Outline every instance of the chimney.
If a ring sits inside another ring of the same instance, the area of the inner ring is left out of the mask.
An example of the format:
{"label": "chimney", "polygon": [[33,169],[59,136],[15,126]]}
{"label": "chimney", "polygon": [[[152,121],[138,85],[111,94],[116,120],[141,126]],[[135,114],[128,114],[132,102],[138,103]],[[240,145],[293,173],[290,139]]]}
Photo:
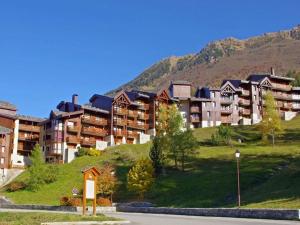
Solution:
{"label": "chimney", "polygon": [[74,104],[78,104],[78,95],[77,94],[73,94],[72,97],[72,103]]}
{"label": "chimney", "polygon": [[271,75],[275,75],[275,71],[273,67],[271,67],[271,71],[270,69]]}

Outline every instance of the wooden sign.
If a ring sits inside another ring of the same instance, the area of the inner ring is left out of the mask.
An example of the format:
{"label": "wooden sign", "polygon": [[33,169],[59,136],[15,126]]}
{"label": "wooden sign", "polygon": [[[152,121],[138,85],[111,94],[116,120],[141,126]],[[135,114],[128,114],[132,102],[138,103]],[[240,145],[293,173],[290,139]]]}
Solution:
{"label": "wooden sign", "polygon": [[100,174],[100,173],[96,167],[89,167],[82,170],[82,171],[84,179],[83,196],[83,211],[82,209],[83,215],[85,215],[86,209],[86,200],[88,199],[93,200],[93,215],[96,215],[96,195],[97,179]]}

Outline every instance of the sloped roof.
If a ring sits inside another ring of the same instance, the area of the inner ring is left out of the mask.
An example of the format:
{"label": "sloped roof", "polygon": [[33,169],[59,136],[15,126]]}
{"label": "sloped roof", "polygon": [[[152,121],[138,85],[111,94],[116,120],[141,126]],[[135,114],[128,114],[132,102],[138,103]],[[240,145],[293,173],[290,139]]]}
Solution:
{"label": "sloped roof", "polygon": [[104,95],[102,95],[94,94],[90,99],[89,101],[91,102],[92,106],[97,108],[102,109],[107,111],[111,111],[111,109],[112,103],[114,99],[111,97]]}
{"label": "sloped roof", "polygon": [[233,80],[227,79],[229,80],[223,80],[222,85],[220,86],[223,86],[226,82],[230,82],[237,90],[239,88],[242,81],[240,80]]}
{"label": "sloped roof", "polygon": [[97,112],[106,113],[104,114],[109,114],[109,111],[107,110],[105,110],[95,107],[92,106],[92,103],[86,103],[88,104],[84,104],[80,107],[83,109],[89,110]]}
{"label": "sloped roof", "polygon": [[23,120],[35,122],[41,122],[47,119],[45,118],[40,118],[31,116],[23,115],[17,115],[17,118],[21,120]]}
{"label": "sloped roof", "polygon": [[8,102],[0,100],[0,108],[2,108],[12,110],[17,110],[16,106]]}
{"label": "sloped roof", "polygon": [[247,80],[252,81],[259,82],[265,78],[265,77],[269,77],[271,75],[265,74],[252,74],[248,76]]}

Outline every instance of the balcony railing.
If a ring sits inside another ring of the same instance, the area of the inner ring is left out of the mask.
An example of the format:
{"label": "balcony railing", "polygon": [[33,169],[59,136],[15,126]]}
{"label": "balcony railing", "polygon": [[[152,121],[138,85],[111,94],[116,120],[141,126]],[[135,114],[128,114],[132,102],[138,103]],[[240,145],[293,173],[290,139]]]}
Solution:
{"label": "balcony railing", "polygon": [[220,102],[222,103],[220,104],[226,105],[224,104],[228,105],[233,103],[233,99],[229,98],[221,98]]}
{"label": "balcony railing", "polygon": [[194,123],[200,122],[200,118],[198,117],[191,117],[191,122]]}
{"label": "balcony railing", "polygon": [[66,139],[67,142],[70,143],[76,144],[80,143],[80,139],[77,137],[68,136]]}
{"label": "balcony railing", "polygon": [[199,113],[200,112],[200,108],[198,107],[191,107],[191,110],[190,108],[191,113]]}
{"label": "balcony railing", "polygon": [[39,136],[35,135],[28,136],[20,135],[19,135],[18,139],[23,141],[38,142],[39,140]]}
{"label": "balcony railing", "polygon": [[19,126],[19,130],[27,131],[36,132],[40,132],[40,127],[31,125],[20,124]]}
{"label": "balcony railing", "polygon": [[122,115],[126,115],[127,114],[127,110],[122,108],[117,108],[119,109],[114,109],[113,113],[114,111],[114,114]]}
{"label": "balcony railing", "polygon": [[249,106],[250,105],[250,101],[248,100],[246,100],[240,99],[239,102],[240,105]]}
{"label": "balcony railing", "polygon": [[248,90],[242,90],[242,96],[250,96],[250,91]]}
{"label": "balcony railing", "polygon": [[138,118],[144,120],[148,120],[149,119],[149,115],[147,114],[138,114]]}
{"label": "balcony railing", "polygon": [[140,109],[145,110],[149,110],[149,108],[150,108],[148,104],[141,104],[137,107]]}
{"label": "balcony railing", "polygon": [[79,127],[77,126],[67,126],[67,131],[71,133],[78,133],[79,131]]}
{"label": "balcony railing", "polygon": [[239,111],[241,115],[250,115],[251,113],[252,112],[248,109],[240,109],[240,111]]}
{"label": "balcony railing", "polygon": [[96,145],[96,141],[94,140],[89,140],[83,139],[80,141],[81,145],[86,146],[91,146],[89,147],[94,146]]}
{"label": "balcony railing", "polygon": [[113,134],[118,137],[122,137],[127,135],[126,131],[122,130],[123,131],[120,130],[116,130],[118,131],[114,131]]}
{"label": "balcony railing", "polygon": [[149,125],[145,124],[140,124],[133,122],[128,122],[127,126],[132,128],[141,129],[145,130],[149,128]]}
{"label": "balcony railing", "polygon": [[126,120],[116,119],[118,120],[114,120],[113,122],[115,125],[124,126],[126,125]]}
{"label": "balcony railing", "polygon": [[100,136],[102,137],[107,135],[107,131],[105,130],[100,129],[96,128],[88,127],[83,127],[82,129],[82,133],[85,134],[87,134],[93,136]]}
{"label": "balcony railing", "polygon": [[221,109],[221,114],[232,114],[233,113],[233,109],[229,108],[231,109]]}
{"label": "balcony railing", "polygon": [[221,123],[228,124],[230,124],[234,121],[230,118],[221,118]]}
{"label": "balcony railing", "polygon": [[293,104],[292,107],[294,109],[300,109],[300,105]]}
{"label": "balcony railing", "polygon": [[97,119],[93,117],[82,117],[82,122],[88,124],[97,125],[101,125],[106,126],[108,124],[107,120],[103,119]]}
{"label": "balcony railing", "polygon": [[139,135],[139,133],[135,132],[128,132],[127,135],[128,138],[137,138]]}
{"label": "balcony railing", "polygon": [[277,94],[273,93],[273,95],[275,99],[284,100],[292,100],[292,95],[282,94]]}
{"label": "balcony railing", "polygon": [[135,111],[128,111],[128,117],[137,117],[138,115],[139,114]]}

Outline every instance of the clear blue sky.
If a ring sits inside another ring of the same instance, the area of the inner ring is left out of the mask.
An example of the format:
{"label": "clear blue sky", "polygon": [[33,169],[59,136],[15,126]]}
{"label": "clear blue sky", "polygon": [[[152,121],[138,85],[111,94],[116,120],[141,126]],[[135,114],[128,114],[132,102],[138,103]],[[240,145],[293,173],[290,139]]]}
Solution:
{"label": "clear blue sky", "polygon": [[80,103],[86,103],[93,93],[104,93],[132,79],[146,68],[163,58],[173,55],[181,55],[197,52],[209,42],[231,36],[239,38],[245,38],[267,32],[289,29],[300,23],[300,0],[248,0],[225,1],[177,0],[55,0],[18,1],[10,0],[0,2],[0,99],[12,102],[18,106],[19,113],[45,117],[49,115],[50,110],[55,108],[60,100],[70,100],[72,93],[78,93]]}

